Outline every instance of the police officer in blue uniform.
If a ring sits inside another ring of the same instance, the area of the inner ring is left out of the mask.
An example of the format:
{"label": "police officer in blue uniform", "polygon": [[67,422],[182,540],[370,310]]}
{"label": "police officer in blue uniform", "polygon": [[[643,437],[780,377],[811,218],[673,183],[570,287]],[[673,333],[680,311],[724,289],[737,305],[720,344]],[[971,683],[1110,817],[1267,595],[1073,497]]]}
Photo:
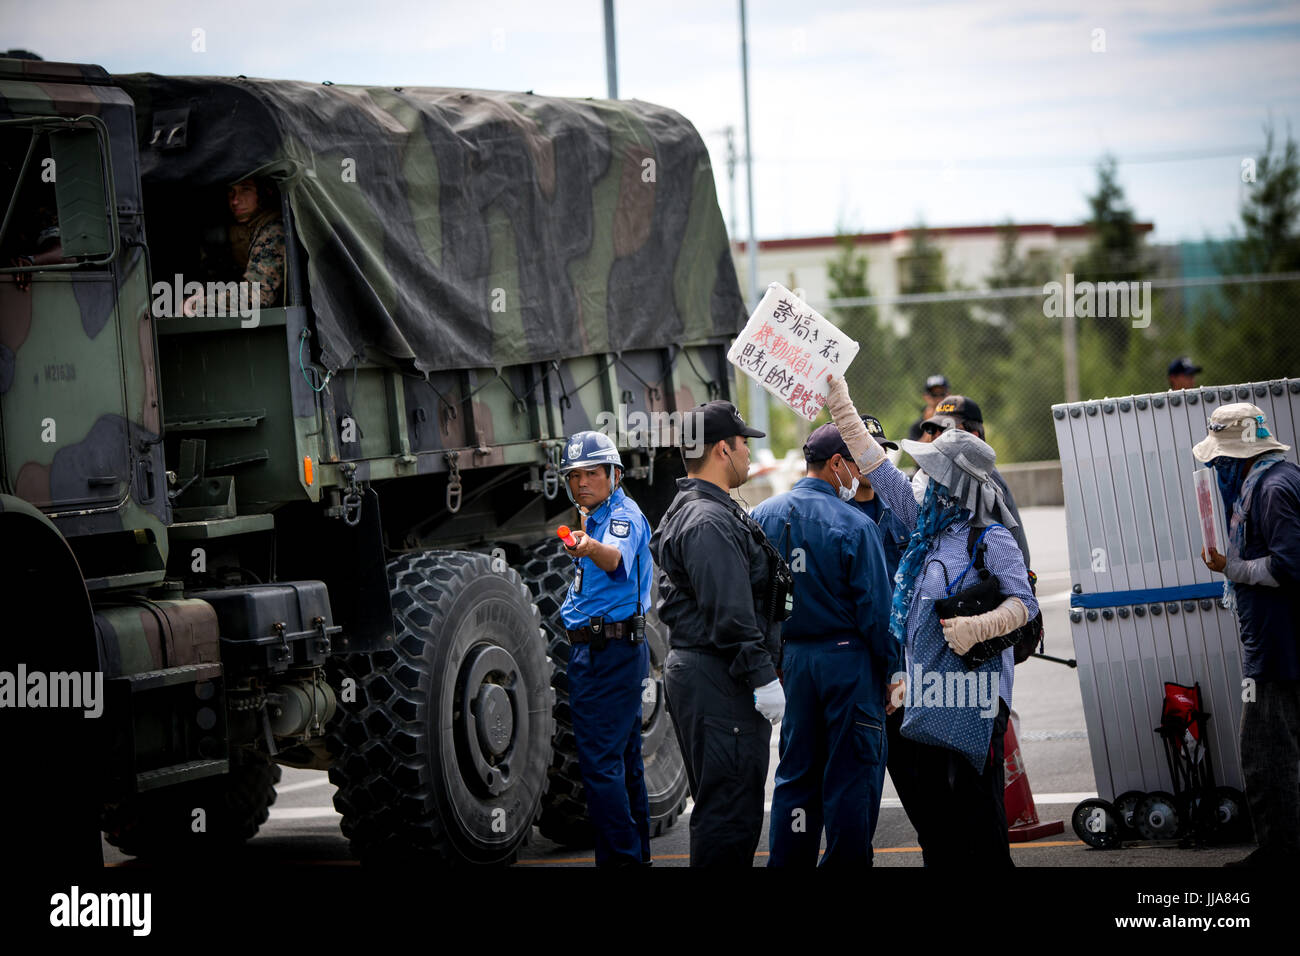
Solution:
{"label": "police officer in blue uniform", "polygon": [[653,565],[648,546],[652,529],[637,505],[621,488],[623,466],[617,448],[607,434],[584,430],[567,440],[560,470],[570,499],[581,513],[583,529],[571,531],[574,544],[565,548],[574,558],[576,574],[560,612],[572,649],[568,669],[572,721],[589,814],[596,837],[595,855],[597,866],[650,865],[648,800],[641,753],[642,695],[649,668],[649,655],[644,636],[644,613],[649,604]]}
{"label": "police officer in blue uniform", "polygon": [[803,447],[809,473],[788,492],[766,500],[752,514],[794,572],[794,615],[783,624],[782,672],[786,702],[770,821],[770,866],[812,866],[817,863],[823,824],[827,843],[822,865],[871,866],[871,842],[879,812],[886,762],[885,718],[888,680],[901,669],[902,646],[888,631],[891,590],[878,525],[851,504],[858,485],[848,449],[834,424],[815,429]]}

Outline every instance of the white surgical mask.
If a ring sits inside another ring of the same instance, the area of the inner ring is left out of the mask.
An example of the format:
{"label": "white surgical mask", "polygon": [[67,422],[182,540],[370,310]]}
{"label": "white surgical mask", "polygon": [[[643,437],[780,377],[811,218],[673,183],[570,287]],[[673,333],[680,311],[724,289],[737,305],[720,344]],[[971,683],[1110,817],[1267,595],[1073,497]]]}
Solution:
{"label": "white surgical mask", "polygon": [[840,499],[846,502],[853,500],[858,490],[860,483],[858,478],[852,476],[851,487],[846,487],[839,482],[838,474],[836,475],[837,491]]}

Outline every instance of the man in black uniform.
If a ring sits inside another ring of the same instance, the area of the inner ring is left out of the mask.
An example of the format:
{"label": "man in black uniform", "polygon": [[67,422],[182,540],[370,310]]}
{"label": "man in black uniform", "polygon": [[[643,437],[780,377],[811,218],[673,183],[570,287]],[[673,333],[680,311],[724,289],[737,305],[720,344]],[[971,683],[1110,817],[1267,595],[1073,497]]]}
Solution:
{"label": "man in black uniform", "polygon": [[688,477],[678,480],[678,493],[649,544],[658,570],[659,617],[670,630],[670,649],[665,668],[665,690],[695,803],[690,825],[690,865],[752,866],[762,829],[772,726],[782,718],[786,701],[777,675],[782,615],[769,608],[772,573],[785,567],[759,527],[728,495],[747,480],[750,456],[746,438],[765,436],[746,424],[730,402],[714,400],[690,411],[693,443],[685,448]]}

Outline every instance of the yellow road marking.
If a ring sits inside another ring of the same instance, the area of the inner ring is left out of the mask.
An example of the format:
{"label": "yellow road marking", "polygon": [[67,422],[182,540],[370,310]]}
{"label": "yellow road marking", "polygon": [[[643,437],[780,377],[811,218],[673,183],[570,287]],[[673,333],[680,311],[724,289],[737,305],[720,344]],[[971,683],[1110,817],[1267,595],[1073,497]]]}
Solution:
{"label": "yellow road marking", "polygon": [[[1086,845],[1080,840],[1064,840],[1062,841],[1046,841],[1010,844],[1011,849],[1038,848],[1048,848]],[[549,858],[518,860],[518,865],[539,864],[571,864],[594,863],[594,856],[590,857],[553,859]],[[875,849],[874,853],[919,853],[922,849],[918,846],[912,847],[892,847]],[[652,857],[653,860],[689,860],[689,854],[657,854]],[[758,851],[754,856],[761,857],[770,856],[768,851]]]}

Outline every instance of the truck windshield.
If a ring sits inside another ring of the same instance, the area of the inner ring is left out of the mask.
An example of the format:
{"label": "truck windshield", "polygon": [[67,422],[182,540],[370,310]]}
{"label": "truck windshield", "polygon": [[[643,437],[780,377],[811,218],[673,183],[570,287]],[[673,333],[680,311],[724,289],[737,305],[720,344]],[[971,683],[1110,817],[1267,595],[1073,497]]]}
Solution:
{"label": "truck windshield", "polygon": [[0,267],[64,262],[58,220],[53,168],[48,132],[17,125],[0,127],[0,188],[6,212],[0,237]]}

